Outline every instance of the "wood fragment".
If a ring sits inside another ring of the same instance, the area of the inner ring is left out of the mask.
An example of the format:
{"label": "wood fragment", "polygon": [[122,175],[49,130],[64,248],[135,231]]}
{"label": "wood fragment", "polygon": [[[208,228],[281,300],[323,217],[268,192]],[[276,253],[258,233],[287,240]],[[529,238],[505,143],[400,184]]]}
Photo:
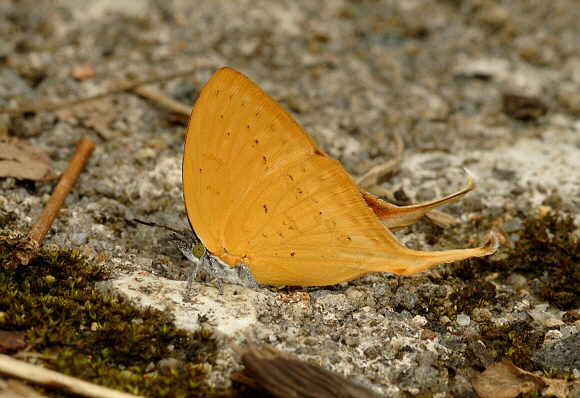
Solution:
{"label": "wood fragment", "polygon": [[69,192],[92,152],[96,142],[81,136],[74,155],[67,169],[61,178],[45,207],[34,225],[29,232],[26,239],[19,243],[13,253],[13,258],[5,263],[5,268],[16,268],[22,265],[27,265],[31,259],[35,256],[67,196]]}
{"label": "wood fragment", "polygon": [[261,350],[251,346],[244,354],[239,346],[234,345],[233,349],[241,355],[244,366],[243,372],[233,374],[232,379],[253,388],[265,391],[275,397],[284,398],[288,397],[305,398],[377,398],[382,396],[366,388],[358,385],[338,375],[324,369],[317,365],[300,360],[278,350],[266,344]]}
{"label": "wood fragment", "polygon": [[456,223],[456,221],[454,217],[450,215],[439,210],[431,210],[424,216],[435,225],[441,228],[448,228]]}
{"label": "wood fragment", "polygon": [[140,96],[153,101],[168,111],[172,112],[189,117],[192,111],[192,106],[188,105],[176,100],[149,86],[136,86],[132,91]]}
{"label": "wood fragment", "polygon": [[137,396],[90,383],[64,374],[12,358],[6,355],[0,354],[0,373],[41,385],[45,387],[78,395],[85,397],[104,398],[134,398]]}

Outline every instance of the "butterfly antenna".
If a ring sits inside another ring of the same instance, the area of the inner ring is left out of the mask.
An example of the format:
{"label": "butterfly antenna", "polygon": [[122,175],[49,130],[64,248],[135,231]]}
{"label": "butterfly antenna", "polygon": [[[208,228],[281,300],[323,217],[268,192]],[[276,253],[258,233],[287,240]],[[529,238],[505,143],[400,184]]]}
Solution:
{"label": "butterfly antenna", "polygon": [[[197,235],[193,231],[193,236],[185,232],[178,230],[174,228],[159,224],[152,222],[148,222],[137,219],[134,218],[133,221],[140,224],[148,226],[157,227],[161,228],[179,235],[183,236],[189,239],[189,240],[193,240],[195,244],[201,243],[200,240]],[[176,239],[178,237],[174,235]]]}

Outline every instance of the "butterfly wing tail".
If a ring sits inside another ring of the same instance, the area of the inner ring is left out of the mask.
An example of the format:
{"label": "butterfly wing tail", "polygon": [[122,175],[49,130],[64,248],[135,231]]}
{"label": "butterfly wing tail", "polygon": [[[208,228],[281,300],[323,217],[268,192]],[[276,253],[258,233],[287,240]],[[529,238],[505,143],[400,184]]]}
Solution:
{"label": "butterfly wing tail", "polygon": [[439,251],[417,251],[409,249],[402,245],[399,250],[391,252],[389,260],[374,267],[373,271],[380,272],[388,272],[401,275],[411,275],[426,269],[437,264],[451,262],[465,259],[473,257],[483,257],[494,253],[499,245],[499,239],[494,233],[490,232],[490,236],[481,246],[474,248]]}
{"label": "butterfly wing tail", "polygon": [[469,177],[469,182],[465,188],[457,192],[442,198],[427,202],[414,205],[404,206],[398,206],[387,203],[380,200],[368,192],[362,191],[361,192],[365,201],[381,221],[385,227],[392,231],[396,231],[411,225],[428,212],[433,209],[444,204],[458,200],[475,188],[477,184],[475,176],[469,170],[465,169]]}

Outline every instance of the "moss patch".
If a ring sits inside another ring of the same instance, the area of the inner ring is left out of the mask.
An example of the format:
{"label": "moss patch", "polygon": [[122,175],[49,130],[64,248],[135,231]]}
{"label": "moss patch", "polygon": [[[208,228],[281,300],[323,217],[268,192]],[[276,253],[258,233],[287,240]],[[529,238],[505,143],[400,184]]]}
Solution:
{"label": "moss patch", "polygon": [[[29,351],[42,354],[42,363],[47,367],[94,383],[140,395],[162,397],[215,396],[218,392],[212,390],[203,382],[205,374],[203,364],[210,362],[216,350],[216,344],[209,332],[202,330],[192,334],[188,334],[175,328],[169,315],[156,310],[135,308],[122,299],[101,294],[93,289],[93,282],[103,280],[108,276],[98,267],[87,264],[73,251],[59,250],[54,252],[43,252],[27,266],[8,271],[0,267],[0,330],[19,332],[24,335]],[[11,252],[12,244],[4,241],[0,243],[1,259]],[[47,392],[55,396],[65,396],[58,392]]]}
{"label": "moss patch", "polygon": [[[481,282],[477,280],[472,280],[460,287],[456,287],[449,297],[441,297],[437,298],[431,297],[422,297],[420,304],[421,304],[419,313],[427,318],[431,323],[438,323],[441,316],[446,315],[450,320],[455,321],[458,315],[462,313],[468,315],[476,308],[484,308],[495,296],[495,286],[489,282]],[[428,327],[436,327],[432,324]]]}
{"label": "moss patch", "polygon": [[563,310],[568,310],[580,307],[580,239],[572,233],[577,229],[571,217],[559,218],[553,214],[548,214],[542,218],[529,218],[525,220],[519,235],[519,240],[513,248],[509,249],[507,258],[499,261],[491,261],[484,259],[474,259],[471,264],[476,266],[475,272],[479,274],[483,273],[498,272],[502,277],[506,277],[515,272],[522,274],[530,281],[537,278],[538,283],[533,293],[553,306]]}
{"label": "moss patch", "polygon": [[513,364],[527,371],[532,371],[537,370],[532,362],[532,356],[535,351],[540,348],[543,340],[543,334],[533,330],[532,326],[523,321],[518,321],[510,324],[506,324],[499,327],[492,325],[484,325],[480,326],[481,339],[488,349],[493,359],[497,362],[507,358],[511,360]]}
{"label": "moss patch", "polygon": [[[494,284],[485,281],[487,276],[493,273],[499,273],[497,280],[508,279],[514,272],[525,276],[531,291],[537,298],[563,310],[570,310],[580,307],[580,243],[572,217],[560,218],[552,213],[540,218],[531,217],[523,221],[518,242],[511,248],[507,249],[507,255],[503,260],[492,261],[487,258],[476,258],[465,261],[452,268],[449,274],[443,276],[455,287],[452,294],[447,297],[422,296],[420,300],[420,313],[429,320],[427,327],[435,331],[444,330],[445,326],[440,323],[441,317],[445,315],[454,321],[461,312],[470,315],[475,308],[485,308],[504,307],[519,294],[504,292],[500,295],[496,295]],[[517,366],[527,371],[544,370],[536,368],[532,362],[532,354],[541,347],[544,331],[535,327],[529,321],[516,321],[499,327],[485,322],[479,325],[481,339],[489,351],[494,361],[509,359]],[[576,312],[570,311],[563,317],[566,322],[576,321]]]}

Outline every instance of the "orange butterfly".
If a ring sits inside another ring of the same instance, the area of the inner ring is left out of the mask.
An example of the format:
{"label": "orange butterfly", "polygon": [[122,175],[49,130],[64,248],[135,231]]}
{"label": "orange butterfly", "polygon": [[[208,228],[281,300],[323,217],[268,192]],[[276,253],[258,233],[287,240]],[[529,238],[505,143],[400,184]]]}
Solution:
{"label": "orange butterfly", "polygon": [[459,199],[476,186],[473,176],[465,189],[441,199],[418,205],[400,207],[383,202],[366,192],[359,190],[338,162],[324,154],[292,118],[271,98],[245,76],[229,68],[222,68],[215,73],[203,89],[192,111],[186,138],[183,162],[183,189],[187,215],[197,240],[190,247],[181,242],[180,248],[188,258],[198,263],[194,273],[202,266],[207,266],[216,274],[220,288],[219,267],[225,265],[230,267],[245,266],[258,283],[309,286],[333,285],[375,271],[411,275],[436,264],[492,254],[496,249],[498,241],[494,234],[479,248],[430,252],[411,250],[400,243],[390,231],[408,226],[434,207]]}

